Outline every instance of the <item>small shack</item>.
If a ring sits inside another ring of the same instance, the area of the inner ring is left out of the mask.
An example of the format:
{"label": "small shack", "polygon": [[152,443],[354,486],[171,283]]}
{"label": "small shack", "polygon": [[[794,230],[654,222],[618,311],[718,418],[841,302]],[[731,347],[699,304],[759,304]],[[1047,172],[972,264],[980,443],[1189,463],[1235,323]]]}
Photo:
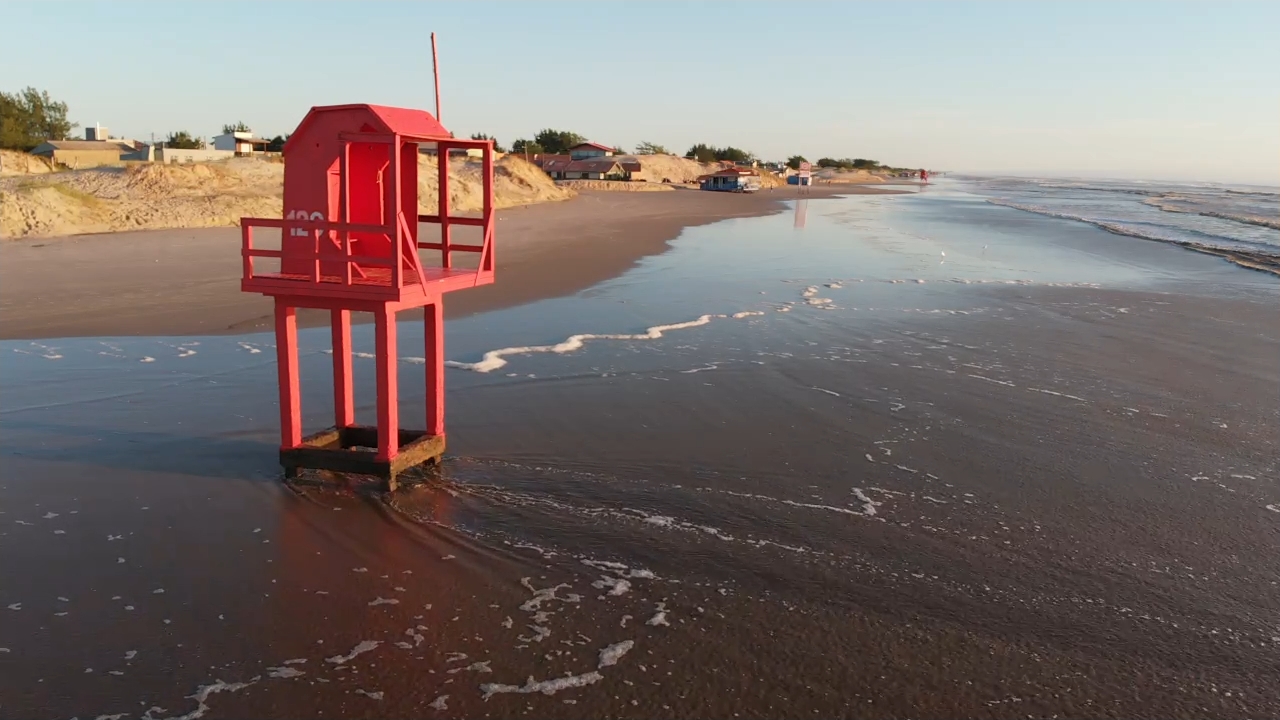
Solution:
{"label": "small shack", "polygon": [[51,140],[40,144],[31,151],[32,155],[46,158],[57,164],[72,168],[86,168],[120,163],[122,154],[135,152],[135,148],[122,142],[95,140]]}
{"label": "small shack", "polygon": [[271,142],[269,138],[255,138],[251,132],[237,131],[214,136],[212,144],[214,150],[229,151],[238,156],[249,156],[266,151]]}
{"label": "small shack", "polygon": [[796,174],[787,176],[786,180],[787,184],[791,185],[808,186],[812,184],[812,180],[811,176],[803,176]]}
{"label": "small shack", "polygon": [[736,192],[753,192],[760,189],[760,178],[754,169],[734,167],[736,168],[726,168],[711,174],[705,175],[698,178],[700,189],[711,191]]}

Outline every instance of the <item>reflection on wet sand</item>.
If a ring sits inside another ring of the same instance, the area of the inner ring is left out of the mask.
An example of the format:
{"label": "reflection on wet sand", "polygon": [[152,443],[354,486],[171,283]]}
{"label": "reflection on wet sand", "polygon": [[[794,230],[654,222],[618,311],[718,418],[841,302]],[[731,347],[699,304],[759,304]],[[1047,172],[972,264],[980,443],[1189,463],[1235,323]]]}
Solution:
{"label": "reflection on wet sand", "polygon": [[[154,339],[117,339],[108,358],[95,340],[0,346],[7,359],[5,405],[0,411],[0,715],[195,717],[620,717],[1276,715],[1280,697],[1273,675],[1276,561],[1271,398],[1257,389],[1277,385],[1274,281],[1152,242],[1117,245],[1114,237],[948,194],[940,184],[925,195],[814,202],[792,214],[701,228],[667,254],[579,299],[551,301],[457,323],[449,346],[452,456],[420,486],[389,498],[362,487],[282,485],[275,456],[274,367],[250,351],[262,338],[203,338],[197,355],[158,351]],[[329,416],[327,386],[304,383],[304,408],[318,423]],[[615,337],[556,352],[519,352],[583,334]],[[302,355],[303,374],[328,378],[330,358],[317,351]],[[493,372],[467,370],[495,348],[511,349]],[[403,398],[421,398],[422,376],[405,372]],[[676,323],[683,328],[654,338],[644,329]]]}
{"label": "reflection on wet sand", "polygon": [[809,199],[797,199],[794,204],[794,228],[804,228],[808,210]]}

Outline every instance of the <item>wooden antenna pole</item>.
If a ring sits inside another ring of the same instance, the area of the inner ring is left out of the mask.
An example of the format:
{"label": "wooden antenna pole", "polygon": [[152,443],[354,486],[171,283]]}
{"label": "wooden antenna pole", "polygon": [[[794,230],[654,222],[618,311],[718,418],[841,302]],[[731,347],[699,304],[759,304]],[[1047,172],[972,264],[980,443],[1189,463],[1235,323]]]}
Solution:
{"label": "wooden antenna pole", "polygon": [[433,70],[435,86],[435,115],[438,123],[440,120],[440,84],[438,66],[438,57],[436,41],[436,35],[433,31],[431,35]]}

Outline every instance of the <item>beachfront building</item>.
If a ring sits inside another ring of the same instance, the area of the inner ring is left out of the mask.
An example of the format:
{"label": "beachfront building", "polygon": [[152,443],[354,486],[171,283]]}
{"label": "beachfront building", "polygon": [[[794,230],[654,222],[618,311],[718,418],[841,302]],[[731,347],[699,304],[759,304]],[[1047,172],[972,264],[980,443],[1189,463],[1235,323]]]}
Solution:
{"label": "beachfront building", "polygon": [[576,160],[568,155],[535,155],[530,160],[554,180],[592,180],[643,181],[647,180],[641,162],[635,158],[606,156],[599,156]]}
{"label": "beachfront building", "polygon": [[213,137],[213,149],[220,151],[230,151],[236,156],[250,156],[256,153],[265,152],[271,140],[264,138],[254,138],[252,132],[231,132]]}
{"label": "beachfront building", "polygon": [[582,160],[612,156],[616,154],[616,149],[604,145],[592,142],[586,142],[569,148],[569,155],[572,160]]}
{"label": "beachfront building", "polygon": [[711,191],[740,192],[753,192],[760,189],[760,179],[756,170],[749,168],[732,167],[734,168],[725,168],[712,174],[704,175],[698,178],[700,189]]}
{"label": "beachfront building", "polygon": [[75,169],[117,164],[121,163],[121,156],[126,153],[132,153],[135,149],[132,145],[119,140],[49,140],[32,149],[31,154],[48,159],[55,164]]}
{"label": "beachfront building", "polygon": [[561,180],[566,179],[565,174],[567,169],[574,161],[568,154],[535,154],[529,160],[544,171],[554,180]]}
{"label": "beachfront building", "polygon": [[563,179],[600,180],[627,181],[631,180],[633,173],[639,174],[641,170],[638,162],[632,162],[624,163],[612,158],[604,157],[592,159],[571,161],[562,171]]}

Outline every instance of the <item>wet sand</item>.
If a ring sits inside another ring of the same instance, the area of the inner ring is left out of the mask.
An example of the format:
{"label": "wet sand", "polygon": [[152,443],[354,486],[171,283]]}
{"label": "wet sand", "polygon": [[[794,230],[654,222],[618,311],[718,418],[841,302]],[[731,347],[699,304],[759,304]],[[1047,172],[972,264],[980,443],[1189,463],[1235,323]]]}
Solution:
{"label": "wet sand", "polygon": [[[241,263],[238,228],[151,231],[0,242],[0,339],[153,335],[168,336],[251,332],[272,327],[270,299],[240,292]],[[576,292],[621,273],[645,256],[663,252],[682,229],[737,217],[759,216],[783,211],[781,201],[798,196],[796,188],[781,188],[748,195],[691,191],[640,193],[584,192],[570,201],[499,210],[497,224],[498,283],[447,298],[446,317],[454,318]],[[814,187],[808,196],[816,198],[865,193],[904,192],[900,187]],[[303,327],[327,324],[327,313],[300,312]],[[470,258],[464,253],[458,258],[463,264]],[[368,320],[357,313],[356,322]]]}
{"label": "wet sand", "polygon": [[[8,343],[0,453],[0,715],[202,717],[1274,717],[1280,710],[1280,579],[1275,392],[1280,383],[1275,281],[1181,249],[1069,227],[1050,238],[1027,231],[1041,221],[996,208],[973,246],[954,232],[943,265],[915,216],[958,212],[835,210],[814,205],[802,232],[787,217],[746,220],[705,231],[589,296],[474,318],[489,324],[576,305],[632,306],[643,295],[655,306],[615,328],[577,319],[578,331],[640,331],[651,317],[675,321],[664,294],[699,293],[702,311],[727,315],[650,341],[592,341],[575,353],[514,355],[494,373],[449,372],[451,459],[423,486],[395,496],[279,483],[275,465],[273,367],[264,336],[202,338],[161,358],[157,341]],[[729,263],[730,282],[681,290],[661,278],[703,275],[698,255],[738,247],[744,260],[763,265],[782,239],[789,258],[839,243],[841,253],[755,275]],[[1015,250],[1047,257],[1056,275],[1023,282],[996,277]],[[309,424],[324,423],[326,387],[303,385]],[[462,326],[449,356],[473,361],[483,349]],[[330,359],[315,348],[303,354],[304,374],[324,377]],[[422,379],[407,357],[400,376],[406,398],[421,393]]]}

